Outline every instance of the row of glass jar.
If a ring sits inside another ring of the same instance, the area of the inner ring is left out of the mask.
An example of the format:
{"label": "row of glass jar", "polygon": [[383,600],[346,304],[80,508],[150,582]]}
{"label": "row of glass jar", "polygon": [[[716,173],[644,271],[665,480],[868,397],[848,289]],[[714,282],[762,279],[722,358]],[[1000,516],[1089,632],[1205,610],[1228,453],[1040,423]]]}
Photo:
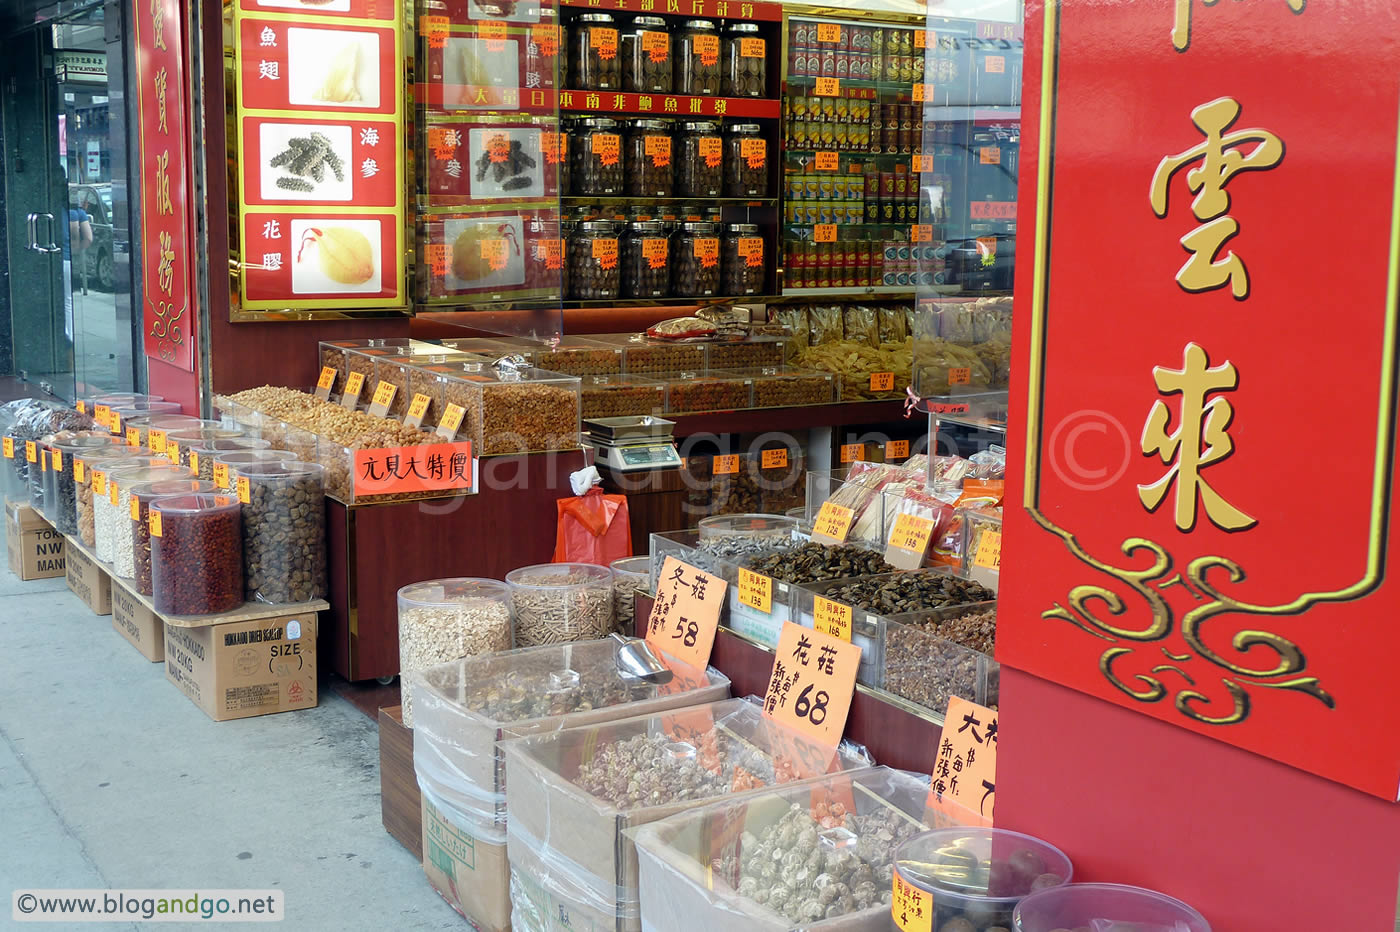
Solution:
{"label": "row of glass jar", "polygon": [[565,86],[581,90],[739,97],[763,97],[767,91],[766,42],[755,23],[729,22],[722,31],[713,20],[689,19],[673,29],[663,17],[637,14],[624,28],[611,13],[593,12],[582,14],[566,25],[569,50]]}
{"label": "row of glass jar", "polygon": [[736,223],[724,225],[707,222],[684,222],[671,234],[665,223],[657,221],[632,221],[623,235],[614,221],[596,220],[578,223],[567,244],[568,297],[577,300],[599,300],[623,297],[633,298],[743,296],[763,294],[768,272],[765,243],[756,224]]}
{"label": "row of glass jar", "polygon": [[562,188],[566,194],[577,196],[708,197],[767,197],[769,190],[768,142],[759,123],[733,123],[722,129],[716,121],[700,120],[675,124],[661,119],[647,118],[621,122],[604,116],[578,119],[569,125],[570,170]]}

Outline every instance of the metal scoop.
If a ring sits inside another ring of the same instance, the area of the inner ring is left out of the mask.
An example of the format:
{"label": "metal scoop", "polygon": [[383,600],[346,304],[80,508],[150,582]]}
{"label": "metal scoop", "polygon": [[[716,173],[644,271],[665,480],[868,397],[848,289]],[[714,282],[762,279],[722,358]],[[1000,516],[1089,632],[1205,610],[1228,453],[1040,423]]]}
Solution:
{"label": "metal scoop", "polygon": [[644,640],[637,638],[629,638],[614,632],[609,637],[618,643],[615,652],[615,661],[619,672],[625,679],[637,679],[655,685],[664,685],[670,682],[674,675],[673,671],[664,665],[651,648]]}

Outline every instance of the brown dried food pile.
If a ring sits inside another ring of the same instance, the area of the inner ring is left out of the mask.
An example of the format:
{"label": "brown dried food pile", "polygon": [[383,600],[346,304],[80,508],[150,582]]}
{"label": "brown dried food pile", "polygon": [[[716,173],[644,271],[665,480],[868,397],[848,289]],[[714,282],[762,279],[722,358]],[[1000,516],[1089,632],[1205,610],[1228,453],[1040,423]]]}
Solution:
{"label": "brown dried food pile", "polygon": [[231,398],[234,402],[316,434],[341,446],[368,449],[383,447],[406,446],[435,442],[434,435],[387,419],[375,417],[361,411],[351,411],[339,405],[317,399],[312,395],[286,388],[267,385],[234,394]]}
{"label": "brown dried food pile", "polygon": [[736,790],[768,785],[773,782],[774,768],[767,758],[738,741],[722,737],[712,728],[685,748],[668,733],[639,735],[604,746],[591,759],[580,766],[576,782],[585,791],[622,809],[664,805],[679,801],[706,799]]}
{"label": "brown dried food pile", "polygon": [[826,590],[823,594],[826,598],[883,615],[891,615],[964,604],[996,600],[996,594],[979,583],[946,573],[920,571],[898,574],[877,579],[858,580]]}
{"label": "brown dried food pile", "polygon": [[469,709],[492,721],[513,722],[609,707],[653,697],[654,687],[622,680],[609,654],[608,662],[586,669],[561,672],[576,673],[577,677],[564,675],[558,670],[540,671],[511,670],[488,682],[475,681],[466,703]]}
{"label": "brown dried food pile", "polygon": [[479,442],[481,455],[517,453],[578,448],[578,393],[556,385],[539,383],[490,383],[483,385],[453,382],[448,384],[444,393],[447,402],[462,405],[467,413],[464,429]]}
{"label": "brown dried food pile", "polygon": [[[240,511],[237,507],[203,511],[166,511],[158,501],[153,507],[162,515],[162,535],[152,538],[151,566],[155,609],[161,614],[192,615],[219,613],[235,609],[244,602],[244,591]],[[167,501],[185,502],[185,498]]]}
{"label": "brown dried food pile", "polygon": [[944,619],[927,619],[908,622],[911,626],[992,657],[995,651],[996,612],[994,608],[986,611],[965,613]]}
{"label": "brown dried food pile", "polygon": [[314,475],[260,475],[249,478],[249,500],[242,509],[245,580],[246,599],[276,604],[305,602],[324,597],[326,591],[325,510],[321,475],[318,470]]}
{"label": "brown dried food pile", "polygon": [[895,572],[896,568],[886,562],[880,553],[850,545],[830,546],[808,542],[792,551],[766,556],[748,563],[746,568],[781,581],[791,583],[805,583]]}

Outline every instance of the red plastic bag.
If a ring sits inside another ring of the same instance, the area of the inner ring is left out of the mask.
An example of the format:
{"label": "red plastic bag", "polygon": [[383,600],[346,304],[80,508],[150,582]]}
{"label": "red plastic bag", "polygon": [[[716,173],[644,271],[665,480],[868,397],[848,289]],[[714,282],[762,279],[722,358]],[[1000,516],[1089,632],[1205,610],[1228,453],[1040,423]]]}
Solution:
{"label": "red plastic bag", "polygon": [[608,566],[612,561],[632,556],[629,509],[625,495],[606,495],[596,486],[582,496],[560,499],[557,503],[557,536],[553,562],[581,562]]}

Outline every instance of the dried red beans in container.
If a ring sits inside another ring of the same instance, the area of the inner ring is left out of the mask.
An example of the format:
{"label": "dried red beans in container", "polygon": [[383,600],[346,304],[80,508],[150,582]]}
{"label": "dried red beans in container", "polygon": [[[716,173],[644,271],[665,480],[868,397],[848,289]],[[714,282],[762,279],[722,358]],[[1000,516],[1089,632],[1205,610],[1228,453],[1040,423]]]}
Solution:
{"label": "dried red beans in container", "polygon": [[151,505],[151,511],[159,516],[160,535],[152,534],[151,551],[153,602],[158,613],[175,615],[203,615],[231,611],[243,603],[244,592],[241,507],[235,495],[194,494],[158,500]]}
{"label": "dried red beans in container", "polygon": [[131,498],[137,505],[136,516],[131,519],[132,547],[135,573],[132,578],[140,594],[150,597],[153,593],[151,568],[150,507],[153,502],[161,499],[201,493],[212,494],[217,490],[213,483],[192,479],[175,479],[140,484],[132,488]]}

